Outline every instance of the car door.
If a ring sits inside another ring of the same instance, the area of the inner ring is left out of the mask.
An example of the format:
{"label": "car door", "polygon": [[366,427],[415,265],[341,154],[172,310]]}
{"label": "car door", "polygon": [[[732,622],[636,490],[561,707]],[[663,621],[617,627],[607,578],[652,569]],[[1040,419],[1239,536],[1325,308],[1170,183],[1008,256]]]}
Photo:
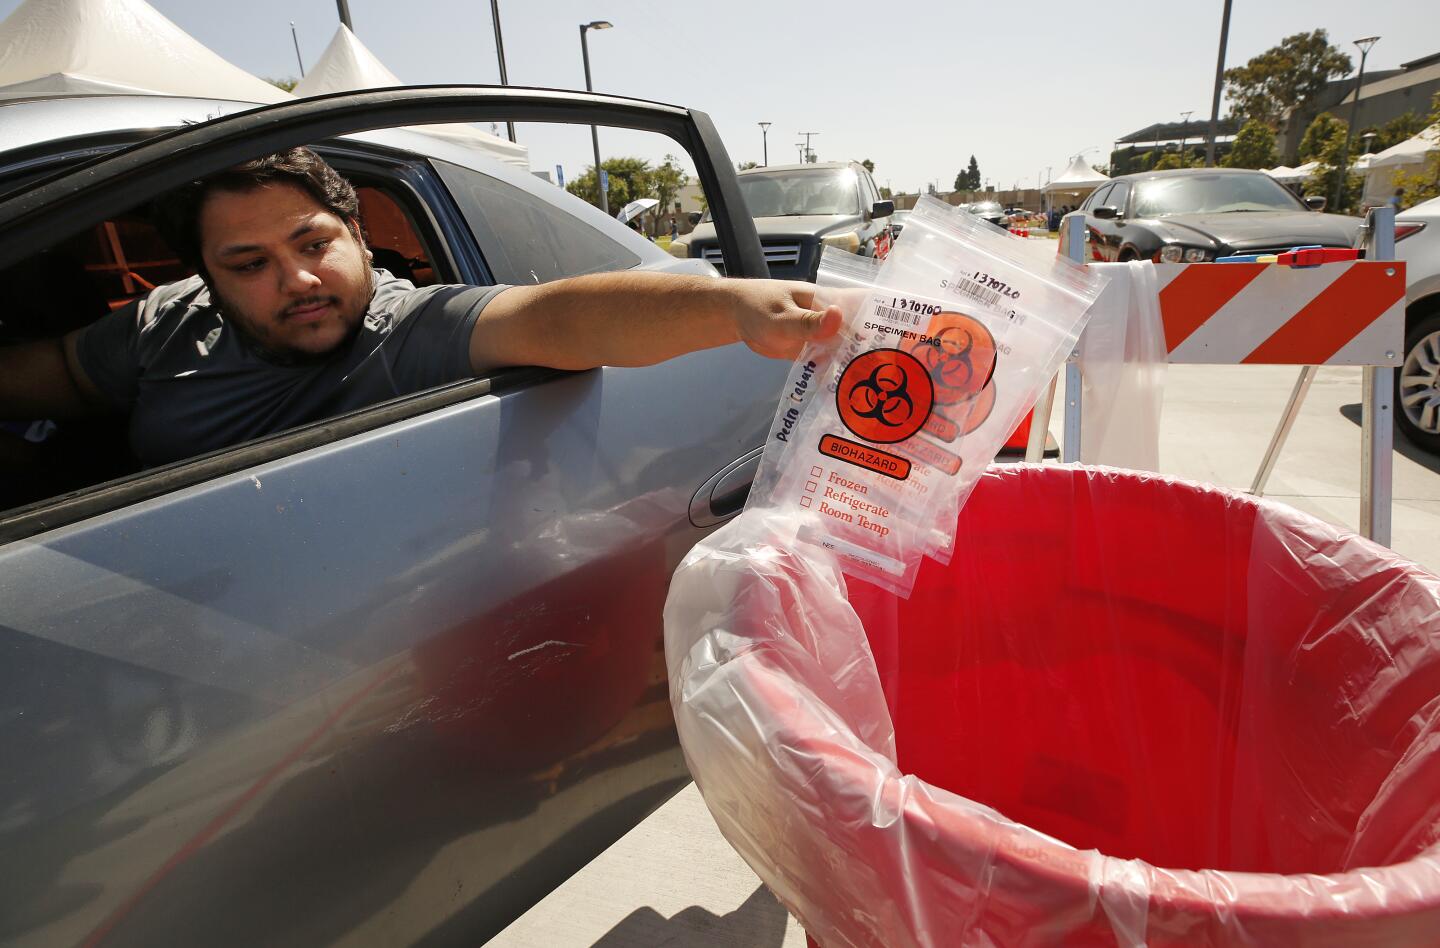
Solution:
{"label": "car door", "polygon": [[[753,450],[762,444],[785,367],[731,345],[649,368],[566,373],[520,368],[418,394],[0,516],[0,867],[3,937],[38,943],[182,944],[481,943],[605,847],[688,780],[669,716],[659,616],[671,570],[706,528],[740,507]],[[0,267],[168,188],[267,151],[389,125],[466,121],[592,122],[665,133],[689,151],[705,189],[732,275],[765,275],[760,245],[713,125],[703,113],[603,96],[533,90],[457,88],[371,92],[270,106],[167,134],[0,202]],[[473,232],[450,232],[452,256],[483,264],[485,248]],[[426,200],[455,201],[443,188]]]}
{"label": "car door", "polygon": [[1109,197],[1114,188],[1113,184],[1106,184],[1092,194],[1082,207],[1086,212],[1086,221],[1089,237],[1091,259],[1099,261],[1114,261],[1116,254],[1115,244],[1116,234],[1115,221],[1097,217],[1094,212],[1095,208],[1109,205]]}

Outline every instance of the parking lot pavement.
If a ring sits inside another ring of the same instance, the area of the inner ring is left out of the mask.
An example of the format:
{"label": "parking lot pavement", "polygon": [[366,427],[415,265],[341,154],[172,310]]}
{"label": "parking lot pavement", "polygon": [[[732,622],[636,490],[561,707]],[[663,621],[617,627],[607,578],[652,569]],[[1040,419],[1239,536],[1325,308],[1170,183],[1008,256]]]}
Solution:
{"label": "parking lot pavement", "polygon": [[[1297,377],[1298,366],[1169,366],[1162,414],[1160,457],[1162,473],[1213,483],[1243,491],[1249,489]],[[1361,467],[1361,368],[1321,367],[1267,485],[1265,495],[1350,530],[1359,530]],[[1430,570],[1440,574],[1440,458],[1414,447],[1397,432],[1395,436],[1391,548]],[[1051,430],[1059,429],[1058,409]]]}
{"label": "parking lot pavement", "polygon": [[488,943],[489,948],[658,948],[663,945],[690,948],[805,948],[804,932],[723,839],[693,783]]}
{"label": "parking lot pavement", "polygon": [[[498,948],[601,946],[608,948],[651,948],[662,945],[803,948],[803,932],[721,837],[692,784],[490,943]],[[1161,430],[1161,473],[1248,491],[1298,374],[1298,367],[1170,366],[1167,375]],[[1321,368],[1268,484],[1267,495],[1352,531],[1358,528],[1361,469],[1361,369]],[[1394,462],[1393,548],[1431,571],[1440,572],[1440,459],[1421,452],[1397,434]],[[1061,392],[1051,429],[1059,434]]]}

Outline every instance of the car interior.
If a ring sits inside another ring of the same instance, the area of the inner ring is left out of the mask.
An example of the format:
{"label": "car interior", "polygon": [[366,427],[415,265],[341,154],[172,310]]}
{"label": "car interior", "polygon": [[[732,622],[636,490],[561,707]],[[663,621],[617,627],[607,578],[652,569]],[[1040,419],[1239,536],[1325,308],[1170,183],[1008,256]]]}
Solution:
{"label": "car interior", "polygon": [[[141,207],[105,221],[0,272],[0,284],[7,287],[6,304],[0,312],[0,346],[61,337],[139,299],[157,286],[189,277],[195,272],[183,264],[152,223],[148,207]],[[128,448],[128,419],[119,415],[76,419],[0,419],[0,511],[27,505],[137,472],[140,466]],[[346,171],[359,197],[363,228],[377,267],[422,287],[442,280],[417,221],[389,182]]]}

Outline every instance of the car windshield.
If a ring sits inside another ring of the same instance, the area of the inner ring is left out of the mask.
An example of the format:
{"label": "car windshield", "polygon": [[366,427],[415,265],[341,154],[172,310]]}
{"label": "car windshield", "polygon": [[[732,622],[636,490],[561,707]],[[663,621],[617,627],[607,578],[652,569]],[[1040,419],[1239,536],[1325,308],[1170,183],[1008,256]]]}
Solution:
{"label": "car windshield", "polygon": [[850,169],[777,171],[739,176],[740,189],[750,215],[755,218],[812,215],[859,215],[860,211],[856,173]]}
{"label": "car windshield", "polygon": [[1241,212],[1248,211],[1304,211],[1306,207],[1280,184],[1263,173],[1251,174],[1215,174],[1181,175],[1151,179],[1139,183],[1134,201],[1134,217],[1155,218],[1181,214]]}

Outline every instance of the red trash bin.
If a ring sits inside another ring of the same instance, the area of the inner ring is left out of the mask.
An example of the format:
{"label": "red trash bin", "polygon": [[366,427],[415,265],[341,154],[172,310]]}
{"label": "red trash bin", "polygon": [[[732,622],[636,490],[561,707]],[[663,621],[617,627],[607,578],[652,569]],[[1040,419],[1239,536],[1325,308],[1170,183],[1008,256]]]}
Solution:
{"label": "red trash bin", "polygon": [[961,513],[954,556],[947,568],[927,561],[908,601],[850,580],[847,601],[830,565],[756,543],[758,522],[730,524],[677,571],[666,613],[673,702],[688,762],[722,832],[825,948],[847,945],[1434,945],[1440,935],[1440,581],[1390,551],[1278,504],[1211,487],[1118,470],[1016,465],[991,469]]}

